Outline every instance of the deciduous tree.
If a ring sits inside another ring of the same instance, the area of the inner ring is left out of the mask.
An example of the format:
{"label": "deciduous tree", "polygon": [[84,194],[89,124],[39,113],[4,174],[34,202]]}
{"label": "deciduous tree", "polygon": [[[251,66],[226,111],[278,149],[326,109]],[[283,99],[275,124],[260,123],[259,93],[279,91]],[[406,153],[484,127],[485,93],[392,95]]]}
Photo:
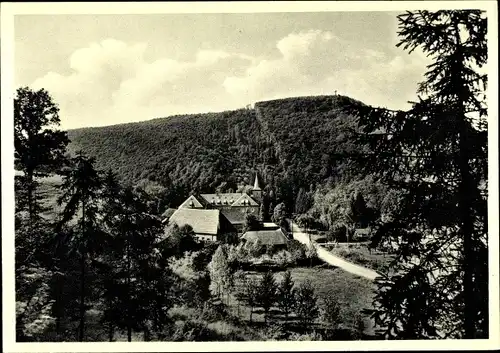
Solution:
{"label": "deciduous tree", "polygon": [[275,303],[277,298],[277,286],[273,274],[269,271],[262,276],[259,285],[259,287],[256,299],[256,304],[263,308],[265,316],[265,323],[267,323],[268,319],[269,312],[271,308]]}
{"label": "deciduous tree", "polygon": [[228,258],[227,249],[226,245],[220,245],[215,252],[210,263],[209,262],[208,268],[210,275],[211,281],[211,285],[210,285],[212,293],[218,296],[222,300],[225,293],[227,297],[229,291],[232,287],[234,283],[232,269],[229,263]]}
{"label": "deciduous tree", "polygon": [[302,325],[306,328],[317,318],[319,314],[319,310],[317,304],[317,298],[315,294],[314,289],[312,285],[309,280],[302,282],[297,289],[296,295],[296,299],[295,312],[300,321]]}
{"label": "deciduous tree", "polygon": [[322,300],[321,311],[321,315],[323,320],[328,326],[329,332],[336,328],[339,323],[340,313],[340,307],[335,297],[334,298],[331,294],[323,296]]}
{"label": "deciduous tree", "polygon": [[250,308],[250,323],[253,319],[253,311],[257,304],[257,299],[259,291],[259,282],[255,278],[247,276],[242,277],[244,278],[240,278],[239,285],[236,292],[236,297],[238,301],[246,305]]}
{"label": "deciduous tree", "polygon": [[243,232],[254,230],[258,230],[260,226],[260,224],[256,216],[250,213],[249,213],[245,215],[245,221],[243,229]]}
{"label": "deciduous tree", "polygon": [[287,216],[286,207],[284,203],[279,203],[274,209],[272,220],[277,224],[280,226],[284,226],[286,217]]}
{"label": "deciduous tree", "polygon": [[[27,87],[17,89],[14,101],[14,136],[15,158],[15,168],[23,172],[21,177],[26,190],[26,201],[30,219],[31,227],[35,229],[35,224],[38,213],[38,206],[36,194],[37,183],[36,178],[60,170],[65,160],[66,147],[69,142],[66,132],[58,130],[60,122],[59,115],[59,108],[47,91],[43,89],[35,91]],[[24,194],[18,192],[17,197]]]}
{"label": "deciduous tree", "polygon": [[289,315],[293,310],[295,303],[295,293],[296,291],[294,287],[294,283],[290,271],[286,271],[283,276],[283,278],[279,284],[277,290],[277,304],[282,313],[285,315],[285,320],[288,320]]}

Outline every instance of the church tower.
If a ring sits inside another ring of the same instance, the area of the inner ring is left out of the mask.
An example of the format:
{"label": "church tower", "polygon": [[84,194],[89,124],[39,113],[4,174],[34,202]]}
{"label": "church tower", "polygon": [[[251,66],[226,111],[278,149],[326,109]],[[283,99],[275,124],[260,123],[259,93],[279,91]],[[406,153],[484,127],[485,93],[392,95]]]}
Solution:
{"label": "church tower", "polygon": [[257,202],[261,203],[262,201],[262,188],[261,190],[259,183],[258,176],[256,173],[254,184],[252,191],[252,196]]}

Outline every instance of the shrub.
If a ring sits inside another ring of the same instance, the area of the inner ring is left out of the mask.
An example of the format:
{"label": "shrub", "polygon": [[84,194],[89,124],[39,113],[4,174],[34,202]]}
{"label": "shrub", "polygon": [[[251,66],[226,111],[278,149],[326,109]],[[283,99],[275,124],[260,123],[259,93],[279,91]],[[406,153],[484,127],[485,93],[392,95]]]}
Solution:
{"label": "shrub", "polygon": [[303,326],[307,327],[311,323],[318,317],[319,311],[317,305],[317,299],[315,294],[312,285],[308,279],[299,286],[296,292],[296,299],[295,312]]}
{"label": "shrub", "polygon": [[230,341],[244,341],[243,334],[242,330],[238,327],[225,321],[217,321],[209,324],[207,326],[209,329],[216,333],[217,336],[219,336],[219,340]]}
{"label": "shrub", "polygon": [[193,259],[193,267],[195,271],[206,271],[207,267],[211,260],[213,255],[218,247],[218,244],[214,242],[215,243],[209,243],[204,246],[200,251],[196,252],[196,254]]}
{"label": "shrub", "polygon": [[323,321],[328,325],[327,331],[329,338],[332,334],[332,331],[338,327],[340,319],[340,307],[334,297],[330,295],[325,295],[322,301],[321,312]]}
{"label": "shrub", "polygon": [[290,252],[292,259],[293,263],[299,263],[305,259],[306,259],[306,247],[301,243],[294,239],[293,239],[289,242],[288,247],[288,251]]}
{"label": "shrub", "polygon": [[365,327],[366,329],[365,324],[363,319],[362,316],[358,315],[355,319],[355,339],[359,340],[363,339],[364,335]]}
{"label": "shrub", "polygon": [[180,277],[181,279],[188,280],[192,280],[197,278],[197,273],[195,272],[193,264],[194,258],[198,256],[198,252],[186,252],[183,257],[177,258],[173,257],[169,259],[168,264],[173,273]]}
{"label": "shrub", "polygon": [[190,308],[186,306],[183,306],[175,305],[171,308],[170,308],[168,313],[171,319],[174,320],[184,320],[194,318],[197,316],[198,310],[194,308]]}
{"label": "shrub", "polygon": [[175,275],[179,276],[179,289],[178,298],[185,304],[195,306],[201,306],[210,296],[210,278],[206,270],[200,271],[195,271],[194,260],[199,257],[199,252],[187,252],[183,257],[177,258],[171,258],[169,261],[169,267]]}
{"label": "shrub", "polygon": [[264,254],[259,257],[260,258],[255,259],[254,263],[255,262],[262,263],[270,263],[272,262],[271,258],[268,254]]}
{"label": "shrub", "polygon": [[205,323],[197,321],[188,321],[176,322],[176,327],[172,335],[171,340],[175,342],[188,341],[213,341],[219,338],[217,334],[213,331],[209,329]]}
{"label": "shrub", "polygon": [[26,340],[35,341],[39,340],[51,325],[56,321],[51,315],[54,301],[50,299],[50,285],[47,283],[52,273],[38,268],[27,268],[21,275],[24,282],[23,285],[31,289],[20,295],[18,293],[18,298],[22,296],[24,300],[17,300],[15,304],[16,316],[16,332],[18,340]]}
{"label": "shrub", "polygon": [[316,332],[311,332],[313,333],[301,334],[297,333],[293,333],[289,336],[288,340],[291,341],[322,341],[323,339],[322,335]]}
{"label": "shrub", "polygon": [[223,320],[227,317],[228,313],[226,306],[221,303],[216,303],[209,301],[205,302],[201,313],[199,317],[202,321],[213,322]]}
{"label": "shrub", "polygon": [[265,245],[265,254],[269,256],[272,256],[275,252],[275,247],[271,245]]}
{"label": "shrub", "polygon": [[236,263],[238,264],[248,262],[250,257],[249,255],[249,251],[247,248],[244,243],[241,243],[237,245],[230,245],[228,248],[228,261],[231,263]]}
{"label": "shrub", "polygon": [[244,243],[246,244],[243,246],[247,249],[249,256],[254,257],[258,257],[262,255],[266,252],[266,248],[265,247],[261,242],[257,240],[258,241]]}
{"label": "shrub", "polygon": [[285,250],[283,250],[273,255],[272,260],[274,262],[280,267],[285,267],[290,265],[294,263],[294,261],[290,252]]}
{"label": "shrub", "polygon": [[271,341],[282,340],[286,340],[289,335],[284,325],[280,324],[273,324],[266,328],[265,333],[265,339]]}
{"label": "shrub", "polygon": [[281,311],[285,316],[285,320],[287,320],[290,312],[292,311],[295,304],[296,291],[294,287],[294,283],[290,271],[286,271],[284,274],[282,279],[278,286],[277,293],[277,305]]}

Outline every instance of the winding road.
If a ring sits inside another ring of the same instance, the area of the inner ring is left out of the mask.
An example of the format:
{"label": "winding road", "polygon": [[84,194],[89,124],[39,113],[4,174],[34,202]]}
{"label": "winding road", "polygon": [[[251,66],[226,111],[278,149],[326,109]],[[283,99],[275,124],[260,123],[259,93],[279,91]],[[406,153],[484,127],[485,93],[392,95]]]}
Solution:
{"label": "winding road", "polygon": [[[317,250],[318,258],[329,264],[340,268],[348,272],[358,276],[366,278],[370,280],[374,280],[378,276],[377,272],[345,260],[333,254],[315,242],[311,240],[311,241]],[[309,235],[301,230],[295,223],[292,223],[293,238],[304,244],[309,246],[310,241],[309,239]]]}

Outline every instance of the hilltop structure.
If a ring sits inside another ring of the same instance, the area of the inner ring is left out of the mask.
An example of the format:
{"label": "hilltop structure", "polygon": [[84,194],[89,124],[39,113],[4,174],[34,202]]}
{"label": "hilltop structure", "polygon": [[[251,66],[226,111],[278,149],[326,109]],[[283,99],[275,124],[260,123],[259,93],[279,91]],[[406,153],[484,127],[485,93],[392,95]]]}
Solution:
{"label": "hilltop structure", "polygon": [[[225,219],[241,234],[247,214],[253,214],[257,219],[261,221],[259,212],[262,201],[262,191],[257,174],[256,174],[253,187],[249,195],[243,192],[239,193],[220,193],[191,195],[183,202],[170,218],[170,221],[176,221],[180,210],[187,209],[195,210],[198,212],[187,212],[181,211],[183,224],[190,224],[199,238],[204,240],[216,240],[212,233],[209,239],[208,235],[203,232],[197,233],[193,224],[198,224],[200,221],[194,218],[203,217],[207,211],[213,212],[216,210]],[[211,217],[215,219],[216,215]]]}

